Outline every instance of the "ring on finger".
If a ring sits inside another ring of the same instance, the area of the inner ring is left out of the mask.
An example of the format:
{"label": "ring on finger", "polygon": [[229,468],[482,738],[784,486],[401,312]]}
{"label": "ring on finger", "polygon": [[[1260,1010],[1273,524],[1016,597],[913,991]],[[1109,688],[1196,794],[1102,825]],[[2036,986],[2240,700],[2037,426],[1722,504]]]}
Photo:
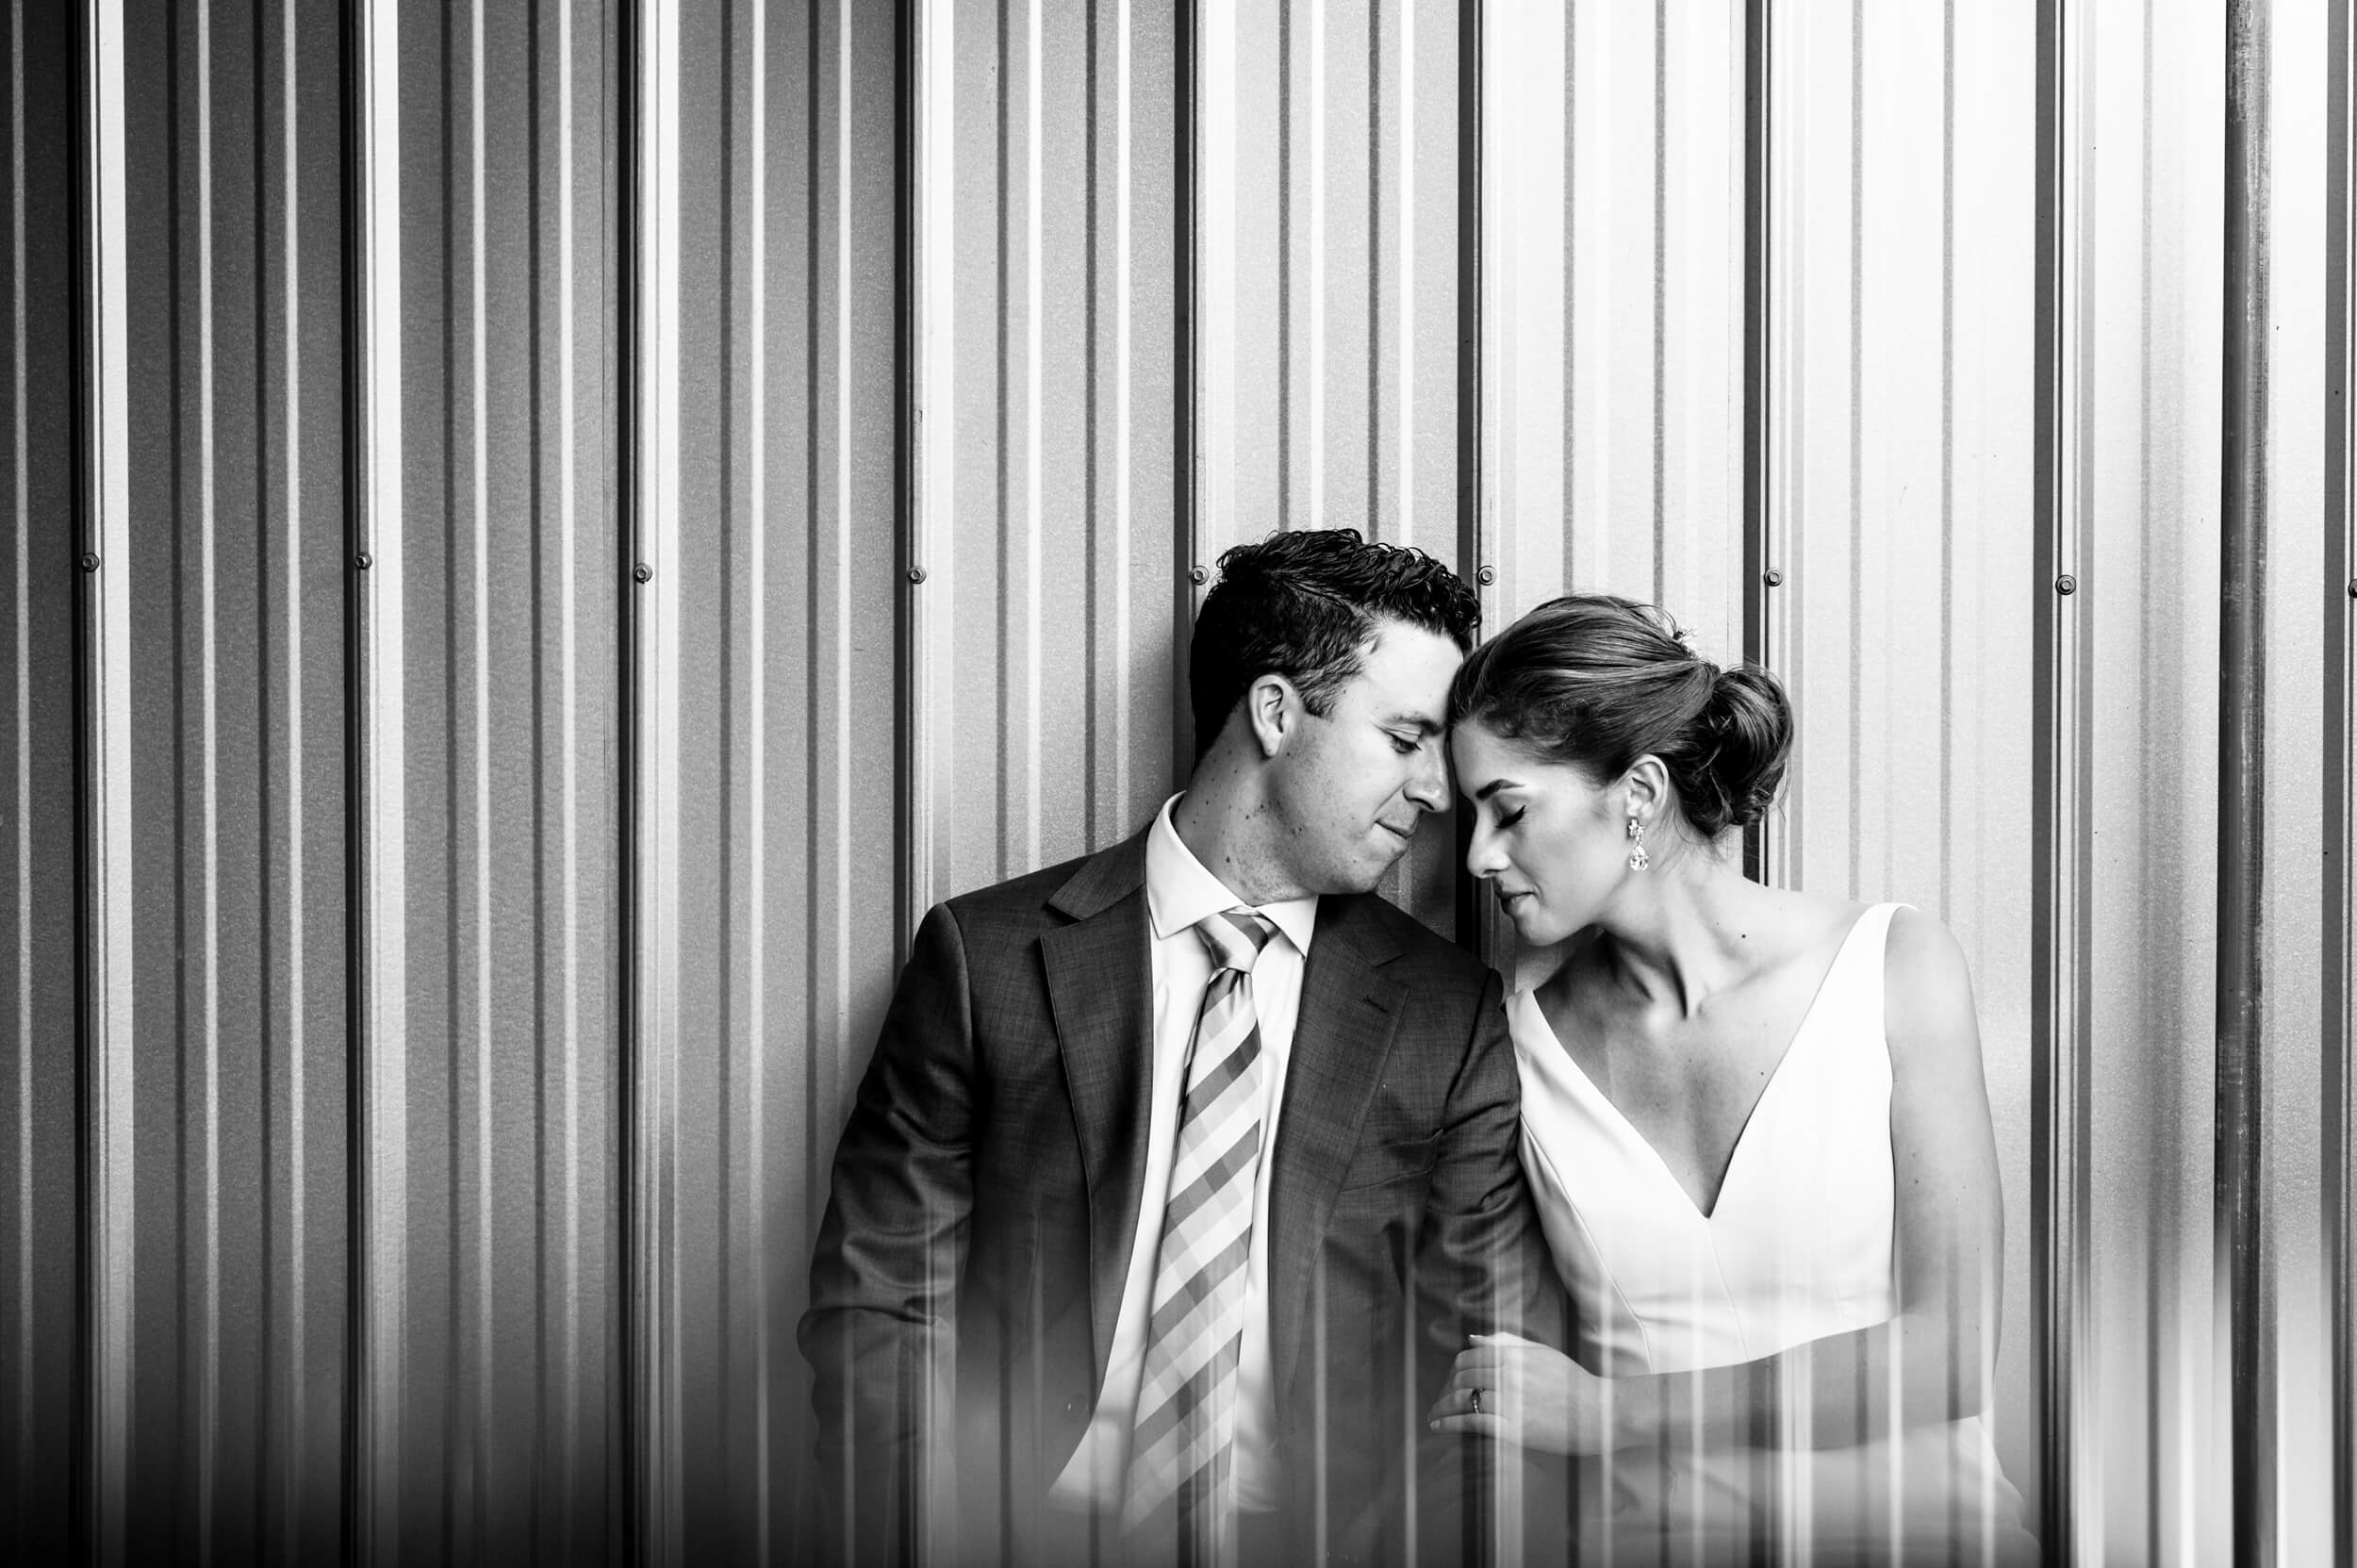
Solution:
{"label": "ring on finger", "polygon": [[1479,1386],[1474,1386],[1471,1391],[1471,1412],[1477,1415],[1483,1414],[1482,1396],[1484,1390]]}

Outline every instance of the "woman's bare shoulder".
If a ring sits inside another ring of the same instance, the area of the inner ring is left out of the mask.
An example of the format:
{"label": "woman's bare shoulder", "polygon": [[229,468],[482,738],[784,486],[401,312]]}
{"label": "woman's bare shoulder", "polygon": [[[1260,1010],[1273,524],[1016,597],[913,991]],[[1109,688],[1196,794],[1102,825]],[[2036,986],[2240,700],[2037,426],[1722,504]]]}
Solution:
{"label": "woman's bare shoulder", "polygon": [[1953,981],[1966,976],[1967,965],[1963,948],[1953,933],[1937,917],[1913,905],[1900,905],[1893,912],[1885,944],[1886,980],[1915,985]]}
{"label": "woman's bare shoulder", "polygon": [[1909,905],[1893,912],[1885,946],[1884,960],[1886,1032],[1896,1064],[1926,1051],[1968,1060],[1977,1067],[1979,1054],[1976,1013],[1967,955],[1955,936],[1936,916]]}

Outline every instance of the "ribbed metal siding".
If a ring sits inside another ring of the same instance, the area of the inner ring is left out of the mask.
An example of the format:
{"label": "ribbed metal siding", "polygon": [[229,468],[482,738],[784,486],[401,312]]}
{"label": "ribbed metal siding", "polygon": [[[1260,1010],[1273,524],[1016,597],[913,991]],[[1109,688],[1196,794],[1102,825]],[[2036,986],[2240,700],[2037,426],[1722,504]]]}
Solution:
{"label": "ribbed metal siding", "polygon": [[2350,1555],[2357,1543],[2334,1533],[2335,1488],[2350,1486],[2353,1454],[2332,1446],[2334,1357],[2357,1357],[2357,1343],[2335,1338],[2327,1187],[2348,1181],[2348,1166],[2332,1164],[2328,1015],[2348,1015],[2348,992],[2327,988],[2334,956],[2324,946],[2334,922],[2325,911],[2337,891],[2330,847],[2349,830],[2345,809],[2325,805],[2326,756],[2347,745],[2348,699],[2333,712],[2327,668],[2345,644],[2348,569],[2332,570],[2338,527],[2325,510],[2326,425],[2339,415],[2327,392],[2329,77],[2307,63],[2329,57],[2329,8],[2275,7],[2271,21],[2268,228],[2272,275],[2262,334],[2269,401],[2264,639],[2266,763],[2260,866],[2265,902],[2258,932],[2265,1072],[2262,1203],[2266,1235],[2259,1264],[2275,1365],[2261,1368],[2273,1395],[2258,1410],[2274,1429],[2260,1433],[2273,1491],[2270,1535],[2283,1562]]}
{"label": "ribbed metal siding", "polygon": [[[2224,1429],[2250,1401],[2217,1359],[2209,1255],[2217,811],[2222,36],[2198,8],[1755,8],[1762,38],[1695,7],[1318,4],[1238,8],[821,3],[806,8],[361,8],[351,52],[301,7],[90,8],[102,27],[78,120],[46,12],[11,12],[18,560],[0,696],[16,756],[9,1249],[7,1345],[12,1528],[56,1532],[72,1454],[101,1554],[321,1556],[344,1523],[383,1555],[569,1554],[637,1539],[665,1557],[791,1552],[807,1508],[805,1375],[789,1341],[832,1147],[912,917],[927,902],[1129,833],[1183,773],[1180,669],[1195,566],[1268,527],[1349,521],[1495,571],[1492,624],[1568,586],[1658,596],[1721,654],[1754,641],[1792,682],[1806,737],[1790,803],[1767,834],[1774,876],[1915,900],[1953,925],[1974,960],[2009,1204],[1999,1423],[2009,1472],[2086,1555],[2208,1562],[2227,1551]],[[2266,1146],[2281,1556],[2328,1558],[2349,1491],[2348,494],[2316,479],[2349,443],[2326,301],[2348,287],[2346,165],[2327,162],[2323,13],[2277,19],[2264,1013]],[[62,507],[71,380],[95,571],[56,576],[31,541]],[[1393,893],[1446,926],[1453,872],[1438,823]],[[1479,418],[1461,420],[1463,257],[1481,254]],[[58,206],[73,137],[95,149],[78,231]],[[2037,22],[2060,41],[2059,116],[2039,121]],[[72,966],[59,878],[79,888],[80,995]],[[78,646],[81,816],[66,772]],[[1767,483],[1741,516],[1747,417]],[[1485,476],[1467,533],[1455,497],[1468,457]],[[1749,64],[1768,87],[1745,147]],[[1744,333],[1766,348],[1747,404]]]}
{"label": "ribbed metal siding", "polygon": [[914,529],[906,561],[924,575],[905,601],[921,666],[912,672],[915,848],[909,909],[1115,841],[1138,827],[1173,786],[1174,507],[1177,284],[1175,23],[1167,9],[1125,2],[915,7],[921,135],[915,157]]}
{"label": "ribbed metal siding", "polygon": [[332,1551],[338,1527],[344,1311],[345,1002],[342,801],[341,333],[336,28],[272,6],[223,14],[140,7],[124,16],[128,527],[124,550],[104,553],[105,593],[124,595],[130,639],[126,708],[130,751],[107,767],[129,790],[131,923],[132,1073],[127,1104],[109,1096],[95,1107],[102,1143],[128,1142],[134,1183],[127,1237],[133,1262],[124,1362],[99,1374],[129,1382],[121,1546],[128,1557]]}
{"label": "ribbed metal siding", "polygon": [[[686,7],[677,13],[670,124],[639,123],[641,157],[668,157],[676,193],[676,308],[668,338],[636,339],[670,358],[677,392],[675,488],[639,519],[650,582],[632,589],[641,619],[638,707],[675,715],[674,774],[658,778],[659,758],[639,755],[636,863],[663,883],[637,889],[641,941],[656,896],[676,910],[656,964],[671,967],[671,1013],[651,1032],[643,996],[635,1075],[642,1134],[632,1173],[659,1202],[642,1210],[649,1367],[644,1547],[657,1560],[794,1560],[813,1446],[806,1370],[794,1343],[836,1128],[882,1010],[895,953],[895,18],[890,8],[821,1],[804,7]],[[650,862],[649,810],[666,812],[667,864]],[[651,66],[665,48],[647,15],[638,43]],[[660,657],[649,657],[653,616],[670,617]]]}
{"label": "ribbed metal siding", "polygon": [[1720,15],[1665,2],[1651,8],[1499,4],[1489,8],[1484,103],[1488,159],[1486,301],[1490,454],[1484,528],[1499,570],[1499,625],[1563,591],[1610,591],[1666,605],[1712,654],[1740,653],[1742,220],[1742,31]]}
{"label": "ribbed metal siding", "polygon": [[73,647],[80,546],[71,526],[75,476],[74,407],[56,378],[74,354],[72,21],[56,8],[18,4],[8,13],[5,227],[5,331],[0,333],[0,491],[9,519],[0,576],[0,798],[7,801],[0,849],[0,1035],[9,1042],[0,1083],[8,1199],[0,1225],[8,1284],[0,1293],[0,1547],[21,1560],[57,1560],[67,1550],[77,1457],[69,1442],[79,1388],[75,1360],[77,1276],[84,1239],[76,1230],[76,1003],[74,935],[74,663],[59,652]]}
{"label": "ribbed metal siding", "polygon": [[615,485],[615,20],[606,7],[553,2],[523,8],[480,4],[399,10],[398,144],[381,149],[399,186],[399,514],[374,532],[361,590],[400,638],[400,697],[372,692],[377,723],[399,722],[400,795],[363,797],[364,813],[400,810],[398,876],[376,886],[380,916],[400,921],[401,971],[377,974],[373,1002],[400,1018],[399,1037],[372,1036],[381,1090],[400,1097],[371,1152],[397,1160],[402,1180],[371,1187],[369,1220],[402,1236],[399,1273],[364,1270],[398,1367],[383,1391],[399,1461],[368,1498],[376,1541],[404,1556],[475,1560],[600,1553],[621,1518],[617,1373],[619,1037],[616,933],[616,607],[624,583]]}
{"label": "ribbed metal siding", "polygon": [[2070,1479],[2069,1537],[2079,1550],[2165,1563],[2223,1560],[2229,1548],[2223,1491],[2191,1483],[2226,1470],[2225,1415],[2238,1395],[2217,1354],[2223,1275],[2213,1285],[2212,1139],[2216,1082],[2210,1027],[2217,933],[2219,447],[2222,147],[2209,128],[2223,115],[2223,31],[2210,13],[2156,8],[2077,15],[2065,147],[2077,173],[2068,214],[2077,243],[2052,287],[2069,293],[2075,354],[2065,408],[2073,523],[2023,575],[2071,631],[2041,681],[2074,715],[2068,747],[2046,765],[2069,771],[2075,816],[2055,853],[2070,857],[2076,918],[2033,929],[2033,944],[2051,944],[2050,974],[2071,977],[2081,1103],[2085,1230],[2055,1245],[2082,1257],[2086,1293],[2072,1304],[2071,1401],[2047,1434]]}
{"label": "ribbed metal siding", "polygon": [[2349,5],[2332,7],[2327,45],[2329,68],[2325,156],[2324,387],[2328,411],[2323,433],[2323,663],[2325,735],[2322,750],[2323,896],[2320,901],[2324,1147],[2320,1198],[2328,1362],[2332,1406],[2326,1448],[2334,1542],[2357,1543],[2357,987],[2351,984],[2352,959],[2357,959],[2357,418],[2352,417],[2350,392],[2357,384],[2357,312],[2352,312],[2351,279],[2357,276],[2357,204],[2351,183],[2356,173],[2357,40]]}

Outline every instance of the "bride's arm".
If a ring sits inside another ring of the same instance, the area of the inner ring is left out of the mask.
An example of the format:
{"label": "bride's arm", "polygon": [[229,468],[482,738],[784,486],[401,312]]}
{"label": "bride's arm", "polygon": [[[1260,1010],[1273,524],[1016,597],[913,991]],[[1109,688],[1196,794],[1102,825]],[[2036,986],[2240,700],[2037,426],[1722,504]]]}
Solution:
{"label": "bride's arm", "polygon": [[[1460,1356],[1432,1416],[1438,1429],[1487,1432],[1554,1452],[1594,1453],[1607,1448],[1728,1443],[1841,1446],[1912,1425],[1957,1419],[1985,1410],[1997,1350],[2003,1225],[2000,1185],[1970,980],[1962,952],[1949,932],[1927,916],[1904,908],[1894,915],[1886,953],[1886,1022],[1893,1077],[1890,1117],[1895,1188],[1894,1242],[1899,1313],[1888,1323],[1826,1337],[1754,1362],[1694,1372],[1606,1378],[1589,1374],[1555,1348],[1509,1339],[1482,1339]],[[1482,1389],[1483,1413],[1473,1415],[1471,1393]]]}

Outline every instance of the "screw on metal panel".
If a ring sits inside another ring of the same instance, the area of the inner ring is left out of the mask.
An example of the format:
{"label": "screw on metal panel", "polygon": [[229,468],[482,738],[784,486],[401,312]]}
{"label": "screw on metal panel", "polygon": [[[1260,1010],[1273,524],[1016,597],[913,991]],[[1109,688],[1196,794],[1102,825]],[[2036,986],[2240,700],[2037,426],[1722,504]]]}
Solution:
{"label": "screw on metal panel", "polygon": [[1780,586],[1784,580],[1783,574],[1779,569],[1771,568],[1763,571],[1762,576],[1763,583],[1770,587]]}
{"label": "screw on metal panel", "polygon": [[354,564],[356,569],[365,570],[370,569],[372,563],[372,557],[369,553],[363,552],[355,554],[354,558]]}
{"label": "screw on metal panel", "polygon": [[1485,565],[1478,569],[1476,574],[1477,582],[1483,586],[1489,586],[1494,584],[1496,575],[1494,568]]}
{"label": "screw on metal panel", "polygon": [[641,586],[651,582],[653,575],[653,569],[649,565],[642,562],[635,566],[633,574],[635,581]]}
{"label": "screw on metal panel", "polygon": [[926,569],[920,566],[915,566],[908,569],[906,575],[909,583],[913,585],[922,585],[927,579]]}
{"label": "screw on metal panel", "polygon": [[99,568],[100,558],[95,553],[86,552],[80,555],[80,566],[85,572],[93,572]]}
{"label": "screw on metal panel", "polygon": [[1191,582],[1195,585],[1200,586],[1208,582],[1209,575],[1208,569],[1198,565],[1191,569],[1189,575]]}
{"label": "screw on metal panel", "polygon": [[2075,593],[2078,585],[2074,575],[2066,573],[2058,576],[2054,585],[2057,593],[2066,596]]}

